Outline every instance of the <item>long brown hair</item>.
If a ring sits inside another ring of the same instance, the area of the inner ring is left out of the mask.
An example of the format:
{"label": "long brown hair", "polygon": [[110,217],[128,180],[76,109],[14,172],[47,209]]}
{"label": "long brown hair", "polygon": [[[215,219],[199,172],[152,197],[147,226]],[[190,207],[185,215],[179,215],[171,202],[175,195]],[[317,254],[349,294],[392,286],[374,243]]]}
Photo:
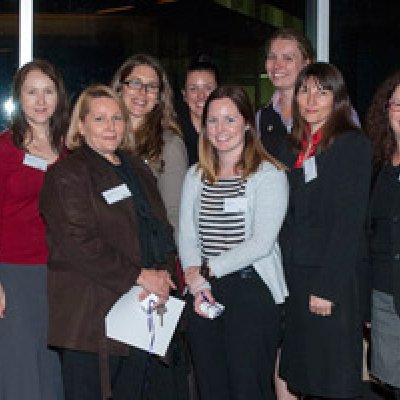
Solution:
{"label": "long brown hair", "polygon": [[134,132],[134,151],[141,157],[150,161],[159,161],[162,151],[163,143],[162,132],[166,130],[181,137],[182,135],[176,119],[176,115],[173,104],[173,93],[164,69],[156,58],[146,54],[136,54],[127,59],[116,72],[112,80],[111,85],[116,92],[121,94],[122,88],[122,83],[135,67],[145,65],[151,67],[157,74],[160,86],[158,97],[158,101],[150,112],[146,115],[140,125]]}
{"label": "long brown hair", "polygon": [[400,70],[397,70],[380,84],[374,95],[367,113],[366,122],[366,131],[373,145],[373,159],[375,164],[385,164],[390,163],[397,146],[394,132],[390,124],[388,114],[388,103],[396,89],[400,84]]}
{"label": "long brown hair", "polygon": [[63,145],[63,139],[67,131],[69,112],[69,102],[66,93],[62,77],[58,70],[51,64],[47,61],[39,59],[35,59],[21,67],[15,74],[12,85],[12,97],[15,104],[15,110],[12,115],[10,127],[12,134],[12,138],[15,146],[21,149],[23,148],[28,135],[32,135],[31,128],[26,118],[21,101],[21,90],[28,74],[32,71],[38,70],[50,78],[55,85],[57,93],[57,104],[54,112],[50,119],[50,128],[49,137],[50,143],[54,150],[60,152]]}
{"label": "long brown hair", "polygon": [[333,94],[333,110],[322,128],[322,139],[315,149],[317,154],[327,148],[333,141],[335,137],[349,130],[359,130],[352,120],[351,115],[351,105],[346,86],[341,73],[335,66],[327,63],[318,62],[310,64],[303,68],[296,80],[292,107],[293,111],[293,130],[291,136],[292,143],[296,152],[300,151],[302,147],[302,141],[306,125],[306,122],[300,114],[297,98],[298,92],[306,80],[311,77],[325,90],[330,90]]}
{"label": "long brown hair", "polygon": [[208,98],[205,104],[202,116],[202,130],[199,141],[199,162],[198,167],[202,172],[202,177],[211,183],[216,182],[220,167],[218,155],[216,150],[208,139],[206,129],[206,121],[208,117],[209,107],[212,101],[224,98],[228,98],[234,103],[246,124],[244,149],[235,167],[243,179],[256,172],[263,160],[268,161],[280,169],[284,167],[268,153],[266,151],[260,141],[255,126],[255,121],[253,107],[246,91],[242,88],[238,86],[222,85],[215,89]]}

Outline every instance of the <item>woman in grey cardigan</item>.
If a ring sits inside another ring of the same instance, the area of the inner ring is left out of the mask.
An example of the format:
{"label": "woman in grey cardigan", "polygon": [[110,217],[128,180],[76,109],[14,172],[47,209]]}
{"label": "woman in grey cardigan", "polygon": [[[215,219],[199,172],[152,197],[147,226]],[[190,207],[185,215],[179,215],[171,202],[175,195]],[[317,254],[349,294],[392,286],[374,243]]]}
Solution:
{"label": "woman in grey cardigan", "polygon": [[132,127],[135,152],[148,164],[157,180],[157,185],[166,208],[169,221],[174,229],[175,237],[177,233],[179,212],[179,204],[183,180],[188,167],[187,153],[177,121],[173,105],[173,94],[166,73],[157,59],[146,54],[136,54],[125,61],[115,74],[112,83],[113,88],[121,95],[130,114]]}
{"label": "woman in grey cardigan", "polygon": [[[288,295],[282,268],[281,258],[277,237],[287,208],[288,198],[288,183],[282,167],[264,150],[257,137],[254,125],[254,115],[250,101],[244,89],[233,86],[221,86],[214,91],[207,100],[202,118],[203,130],[200,136],[200,161],[187,172],[182,192],[179,237],[179,253],[191,295],[188,300],[189,308],[188,335],[197,379],[202,400],[223,399],[257,399],[274,398],[272,383],[280,323],[280,306]],[[215,319],[210,319],[206,309],[217,301],[225,306],[223,313]]]}

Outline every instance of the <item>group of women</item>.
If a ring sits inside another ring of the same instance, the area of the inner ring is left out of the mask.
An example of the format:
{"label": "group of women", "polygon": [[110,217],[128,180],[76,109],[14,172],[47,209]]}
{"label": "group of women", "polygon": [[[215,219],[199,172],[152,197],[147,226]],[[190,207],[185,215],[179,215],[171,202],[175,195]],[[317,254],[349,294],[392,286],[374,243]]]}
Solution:
{"label": "group of women", "polygon": [[[331,64],[316,63],[308,40],[292,30],[278,30],[266,44],[266,70],[276,90],[270,103],[255,115],[248,94],[238,86],[220,85],[218,72],[210,59],[201,57],[189,65],[182,91],[186,108],[177,121],[168,77],[157,59],[141,53],[130,57],[116,72],[109,86],[95,84],[82,91],[69,118],[67,97],[60,74],[47,61],[35,60],[20,68],[13,81],[13,96],[17,106],[9,129],[0,135],[0,395],[5,399],[55,400],[126,399],[188,399],[187,364],[178,362],[183,343],[172,340],[169,353],[164,359],[106,338],[104,318],[114,303],[134,286],[141,286],[140,301],[152,293],[158,295],[160,307],[177,288],[180,261],[189,293],[187,297],[186,333],[200,400],[271,399],[277,397],[355,398],[361,395],[362,324],[372,321],[372,373],[384,382],[399,389],[398,353],[400,292],[398,281],[400,212],[397,205],[400,164],[400,73],[391,76],[377,91],[368,114],[365,135],[355,121],[344,79]],[[223,313],[212,319],[207,311],[213,307]],[[372,275],[372,313],[369,319],[369,298]]]}

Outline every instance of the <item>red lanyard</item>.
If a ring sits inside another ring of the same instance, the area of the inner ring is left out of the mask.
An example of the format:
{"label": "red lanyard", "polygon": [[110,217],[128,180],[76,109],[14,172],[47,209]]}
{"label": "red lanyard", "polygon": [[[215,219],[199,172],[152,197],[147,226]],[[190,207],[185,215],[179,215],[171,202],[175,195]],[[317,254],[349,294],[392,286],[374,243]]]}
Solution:
{"label": "red lanyard", "polygon": [[[311,129],[307,126],[305,129],[302,140],[302,149],[298,156],[295,164],[295,168],[301,168],[305,159],[310,157],[314,155],[316,147],[320,142],[322,138],[322,128],[311,134]],[[311,135],[311,146],[306,156],[307,149],[309,145],[309,141],[308,139]]]}

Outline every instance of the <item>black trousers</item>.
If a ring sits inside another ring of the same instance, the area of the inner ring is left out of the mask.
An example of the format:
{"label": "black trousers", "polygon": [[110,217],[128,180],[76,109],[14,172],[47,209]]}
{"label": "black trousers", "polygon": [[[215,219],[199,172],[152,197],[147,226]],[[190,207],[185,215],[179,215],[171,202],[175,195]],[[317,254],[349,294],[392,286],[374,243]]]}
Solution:
{"label": "black trousers", "polygon": [[[175,362],[169,366],[162,363],[154,357],[143,351],[131,347],[129,356],[109,356],[109,369],[113,400],[187,400],[188,396],[187,377],[187,367]],[[89,353],[64,349],[60,352],[65,395],[65,400],[101,400],[101,389],[98,354]]]}
{"label": "black trousers", "polygon": [[310,396],[306,396],[302,399],[307,400],[361,400],[362,398],[361,396],[357,397],[341,398],[336,398],[320,397]]}
{"label": "black trousers", "polygon": [[193,311],[193,300],[191,296],[188,302],[188,337],[201,400],[267,400],[275,398],[273,380],[277,349],[280,336],[281,306],[275,304],[267,287],[253,268],[246,268],[245,273],[237,272],[216,280],[212,281],[212,292],[216,300],[225,305],[225,312],[213,321],[199,316]]}

